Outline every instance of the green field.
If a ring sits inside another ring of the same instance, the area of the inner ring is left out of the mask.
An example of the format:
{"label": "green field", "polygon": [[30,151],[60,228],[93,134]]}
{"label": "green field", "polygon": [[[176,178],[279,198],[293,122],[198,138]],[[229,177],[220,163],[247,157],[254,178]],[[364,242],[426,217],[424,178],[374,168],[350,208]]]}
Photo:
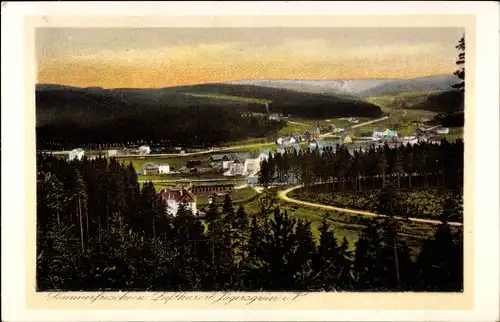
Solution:
{"label": "green field", "polygon": [[260,104],[271,103],[273,101],[264,99],[248,98],[244,97],[212,93],[182,93],[183,95],[201,98],[207,98],[219,100],[226,100],[242,102],[247,103],[256,103]]}
{"label": "green field", "polygon": [[439,92],[433,91],[419,91],[417,92],[408,92],[396,93],[388,95],[370,97],[363,99],[367,102],[380,106],[382,108],[394,108],[396,109],[403,108],[418,104],[423,102],[431,95]]}
{"label": "green field", "polygon": [[[278,135],[282,136],[283,135],[288,135],[292,133],[297,133],[302,134],[306,131],[316,126],[325,127],[329,125],[334,125],[337,127],[346,129],[351,125],[347,120],[339,119],[341,118],[331,119],[313,120],[309,119],[295,118],[291,118],[287,119],[287,126],[279,131]],[[361,122],[364,120],[368,120],[371,118],[360,118]],[[296,123],[290,123],[294,121]]]}
{"label": "green field", "polygon": [[272,149],[277,148],[277,147],[276,143],[272,142],[269,142],[265,143],[259,143],[250,145],[246,145],[242,147],[237,147],[222,151],[216,154],[234,153],[239,152],[255,152],[259,151],[263,149]]}

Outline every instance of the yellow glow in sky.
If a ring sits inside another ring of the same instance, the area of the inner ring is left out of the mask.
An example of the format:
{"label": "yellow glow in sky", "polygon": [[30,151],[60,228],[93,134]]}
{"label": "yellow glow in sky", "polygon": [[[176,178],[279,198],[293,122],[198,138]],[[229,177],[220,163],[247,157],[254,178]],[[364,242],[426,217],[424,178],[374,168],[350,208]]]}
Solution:
{"label": "yellow glow in sky", "polygon": [[190,84],[218,82],[247,79],[342,79],[365,78],[410,78],[454,73],[456,54],[455,45],[463,33],[463,28],[245,28],[178,29],[174,28],[99,29],[93,28],[38,28],[36,35],[36,49],[38,68],[38,83],[50,83],[85,87],[96,86],[107,88],[133,87],[138,88],[165,87]]}

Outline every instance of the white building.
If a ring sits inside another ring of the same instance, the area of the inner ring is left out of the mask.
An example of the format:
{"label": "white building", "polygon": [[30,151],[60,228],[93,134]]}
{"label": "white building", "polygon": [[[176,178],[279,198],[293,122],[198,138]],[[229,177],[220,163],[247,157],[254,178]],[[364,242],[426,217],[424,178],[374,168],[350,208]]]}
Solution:
{"label": "white building", "polygon": [[193,215],[197,213],[196,199],[196,195],[190,191],[186,189],[182,188],[178,188],[176,189],[163,189],[159,194],[162,200],[166,202],[167,206],[167,213],[172,214],[170,215],[176,216],[180,205],[184,204],[186,208],[191,211]]}
{"label": "white building", "polygon": [[375,128],[372,133],[372,137],[375,138],[380,138],[384,137],[385,134],[384,133],[385,131],[381,128]]}
{"label": "white building", "polygon": [[233,160],[229,160],[227,161],[223,161],[222,164],[222,168],[225,170],[229,169],[230,165],[234,162]]}
{"label": "white building", "polygon": [[279,137],[276,142],[280,145],[283,146],[288,146],[296,142],[296,139],[292,137]]}
{"label": "white building", "polygon": [[139,147],[138,151],[140,155],[145,155],[150,154],[151,150],[149,146],[148,145],[144,145]]}
{"label": "white building", "polygon": [[230,165],[228,169],[223,175],[226,176],[242,176],[246,174],[245,169],[245,161],[241,161],[240,159],[235,159]]}
{"label": "white building", "polygon": [[449,128],[439,128],[436,130],[437,134],[449,134]]}
{"label": "white building", "polygon": [[108,157],[116,157],[118,155],[118,151],[116,150],[108,150],[107,153]]}
{"label": "white building", "polygon": [[278,113],[271,113],[268,118],[270,119],[268,120],[272,120],[279,121],[281,120],[281,115]]}
{"label": "white building", "polygon": [[159,164],[158,166],[158,170],[160,174],[166,174],[170,172],[170,168],[168,164]]}
{"label": "white building", "polygon": [[77,148],[77,149],[72,150],[69,154],[68,160],[71,161],[76,159],[77,160],[81,160],[83,157],[85,153],[81,148]]}

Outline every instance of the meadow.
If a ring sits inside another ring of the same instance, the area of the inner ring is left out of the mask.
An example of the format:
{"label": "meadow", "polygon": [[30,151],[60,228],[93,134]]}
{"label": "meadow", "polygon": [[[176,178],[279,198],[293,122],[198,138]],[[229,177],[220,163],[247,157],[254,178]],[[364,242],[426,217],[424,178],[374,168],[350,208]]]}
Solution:
{"label": "meadow", "polygon": [[200,98],[208,98],[218,100],[227,100],[248,103],[260,103],[258,104],[272,103],[272,101],[270,100],[253,98],[238,96],[229,95],[216,93],[182,93],[183,95],[188,96]]}

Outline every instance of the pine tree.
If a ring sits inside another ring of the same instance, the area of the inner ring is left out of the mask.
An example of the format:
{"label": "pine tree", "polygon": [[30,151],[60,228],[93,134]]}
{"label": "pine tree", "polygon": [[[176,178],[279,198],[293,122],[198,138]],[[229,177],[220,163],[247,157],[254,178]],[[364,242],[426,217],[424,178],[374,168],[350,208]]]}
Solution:
{"label": "pine tree", "polygon": [[394,270],[397,288],[400,288],[401,284],[400,267],[398,255],[398,236],[397,236],[400,226],[399,220],[395,218],[400,209],[400,200],[399,189],[390,184],[383,187],[378,196],[377,200],[376,209],[382,214],[386,216],[383,221],[382,226],[388,239],[386,244],[391,245],[393,252],[392,252],[394,264]]}
{"label": "pine tree", "polygon": [[259,184],[265,186],[263,187],[267,187],[270,183],[270,172],[269,168],[270,166],[268,161],[267,160],[263,160],[261,163],[260,172],[259,170],[258,176],[258,180]]}
{"label": "pine tree", "polygon": [[464,83],[465,75],[465,67],[464,69],[465,63],[465,34],[459,41],[458,46],[457,44],[456,48],[459,52],[457,61],[456,62],[458,69],[453,74],[463,81],[459,83],[452,86],[455,88],[463,92],[465,88],[465,81]]}
{"label": "pine tree", "polygon": [[258,214],[261,216],[268,216],[276,206],[278,201],[275,193],[272,191],[268,189],[264,189],[261,195],[258,200],[258,206],[259,210]]}
{"label": "pine tree", "polygon": [[236,233],[235,235],[235,239],[233,243],[234,247],[236,250],[236,259],[239,263],[244,259],[245,255],[245,251],[248,235],[249,223],[248,216],[244,208],[244,206],[240,206],[237,211],[235,217],[234,224],[234,228]]}
{"label": "pine tree", "polygon": [[311,222],[298,220],[294,236],[297,246],[291,257],[290,267],[291,266],[297,271],[293,277],[294,281],[294,288],[306,290],[313,286],[314,271],[313,270],[313,257],[316,252],[316,247],[313,235],[311,229]]}
{"label": "pine tree", "polygon": [[279,209],[275,207],[273,219],[268,221],[266,228],[261,234],[261,241],[256,256],[258,260],[256,269],[265,283],[264,288],[270,290],[293,290],[295,286],[294,278],[297,268],[287,264],[291,262],[293,251],[297,245],[296,239],[293,237],[296,220],[289,217],[285,210],[282,214]]}
{"label": "pine tree", "polygon": [[379,158],[378,156],[377,166],[379,170],[379,172],[382,177],[382,183],[384,186],[385,182],[385,178],[386,170],[388,165],[386,156],[383,150],[379,152]]}
{"label": "pine tree", "polygon": [[401,188],[400,177],[403,172],[403,158],[402,154],[398,149],[396,153],[396,158],[392,169],[392,173],[396,175],[397,179],[398,188]]}
{"label": "pine tree", "polygon": [[354,273],[356,280],[356,288],[361,291],[372,291],[381,290],[385,284],[378,272],[380,266],[378,253],[382,246],[382,237],[379,231],[377,222],[372,221],[362,232],[356,244],[354,263]]}
{"label": "pine tree", "polygon": [[319,290],[330,291],[335,290],[338,286],[338,273],[339,264],[338,260],[340,255],[337,241],[332,231],[329,230],[329,226],[327,223],[326,218],[323,218],[322,223],[319,229],[319,244],[313,261],[315,276],[315,288]]}

